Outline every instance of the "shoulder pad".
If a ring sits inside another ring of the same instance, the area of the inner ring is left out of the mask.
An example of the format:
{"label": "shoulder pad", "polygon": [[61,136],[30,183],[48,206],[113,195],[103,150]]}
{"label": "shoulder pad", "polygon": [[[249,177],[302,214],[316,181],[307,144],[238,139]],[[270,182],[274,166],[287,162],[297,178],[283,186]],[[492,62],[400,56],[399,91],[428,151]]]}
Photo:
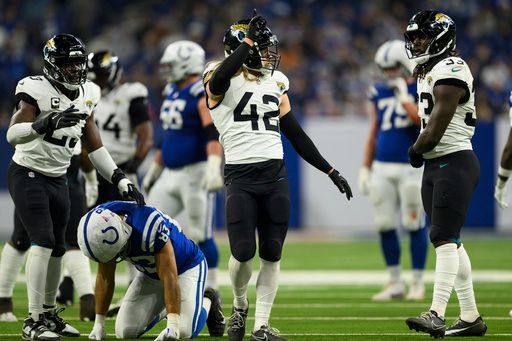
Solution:
{"label": "shoulder pad", "polygon": [[87,93],[89,93],[92,98],[91,98],[93,101],[95,106],[98,103],[101,97],[101,89],[98,85],[91,81],[87,80],[85,84],[84,83],[84,88],[86,88]]}
{"label": "shoulder pad", "polygon": [[286,93],[289,89],[289,81],[288,77],[281,72],[276,70],[274,73],[273,77],[276,81],[282,92],[282,93]]}
{"label": "shoulder pad", "polygon": [[130,100],[134,98],[144,97],[148,97],[148,90],[146,86],[139,82],[134,82],[132,83],[127,83],[123,84],[124,88],[124,95],[126,99]]}
{"label": "shoulder pad", "polygon": [[210,79],[216,69],[216,68],[222,63],[218,61],[214,61],[207,64],[205,69],[203,73],[203,83],[207,83]]}
{"label": "shoulder pad", "polygon": [[37,101],[43,98],[47,92],[47,87],[52,85],[42,76],[30,76],[22,79],[18,82],[16,87],[15,94],[21,93],[25,93],[29,95]]}

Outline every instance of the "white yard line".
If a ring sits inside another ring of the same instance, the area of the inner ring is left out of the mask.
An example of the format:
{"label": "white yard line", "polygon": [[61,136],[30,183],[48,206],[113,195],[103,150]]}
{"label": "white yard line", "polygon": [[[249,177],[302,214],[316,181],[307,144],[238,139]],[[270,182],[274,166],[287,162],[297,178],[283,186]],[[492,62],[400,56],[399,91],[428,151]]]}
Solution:
{"label": "white yard line", "polygon": [[[373,271],[282,271],[280,275],[280,284],[297,286],[308,285],[318,285],[369,284],[384,284],[388,279],[388,273],[384,270],[377,270]],[[472,272],[474,282],[512,282],[512,271],[481,270]],[[218,280],[220,285],[230,286],[229,275],[227,271],[219,271]],[[123,285],[127,285],[127,275],[123,273],[116,274],[116,283]],[[434,271],[426,271],[424,277],[426,283],[432,283],[434,279]],[[409,281],[412,277],[410,271],[403,271],[403,276],[404,280]],[[26,282],[24,275],[18,275],[18,282]],[[255,286],[257,276],[252,276],[250,284]]]}

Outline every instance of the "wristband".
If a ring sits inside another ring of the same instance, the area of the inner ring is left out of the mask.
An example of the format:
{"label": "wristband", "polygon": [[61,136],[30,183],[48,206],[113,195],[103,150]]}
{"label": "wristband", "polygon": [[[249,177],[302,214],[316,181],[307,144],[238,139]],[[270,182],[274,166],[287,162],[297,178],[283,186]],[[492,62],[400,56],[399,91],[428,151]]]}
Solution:
{"label": "wristband", "polygon": [[167,315],[167,328],[171,328],[172,330],[179,331],[180,317],[180,315],[175,313],[170,313],[168,314]]}
{"label": "wristband", "polygon": [[101,314],[96,314],[95,317],[95,324],[97,324],[103,326],[105,325],[106,316]]}

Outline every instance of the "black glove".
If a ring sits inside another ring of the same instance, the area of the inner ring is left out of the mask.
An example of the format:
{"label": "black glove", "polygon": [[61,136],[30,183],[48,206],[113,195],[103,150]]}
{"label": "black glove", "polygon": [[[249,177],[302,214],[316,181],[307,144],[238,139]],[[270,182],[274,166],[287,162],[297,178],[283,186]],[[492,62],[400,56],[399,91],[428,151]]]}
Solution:
{"label": "black glove", "polygon": [[255,42],[258,42],[259,38],[261,38],[266,27],[267,22],[266,21],[261,15],[257,15],[257,13],[255,9],[253,15],[253,16],[248,24],[246,36],[250,39]]}
{"label": "black glove", "polygon": [[125,200],[132,199],[136,201],[139,206],[145,205],[144,196],[140,193],[136,187],[124,174],[121,169],[117,168],[114,172],[111,179],[112,183],[118,188],[119,192]]}
{"label": "black glove", "polygon": [[130,183],[129,185],[128,183],[128,191],[123,191],[123,197],[126,199],[131,199],[135,200],[138,205],[141,206],[145,205],[145,200],[143,194],[138,190],[134,184]]}
{"label": "black glove", "polygon": [[84,119],[88,116],[85,114],[77,114],[78,110],[72,105],[67,109],[63,111],[59,112],[53,112],[48,115],[42,119],[34,122],[32,125],[32,127],[37,133],[41,135],[47,132],[57,130],[66,127],[70,127],[75,125],[82,119]]}
{"label": "black glove", "polygon": [[336,169],[330,173],[329,176],[333,183],[337,186],[341,193],[345,193],[348,201],[349,200],[353,197],[353,195],[351,189],[351,188],[346,180]]}
{"label": "black glove", "polygon": [[408,154],[409,162],[413,168],[419,168],[423,166],[424,158],[423,160],[422,154],[417,153],[414,149],[412,145],[411,145],[408,150]]}

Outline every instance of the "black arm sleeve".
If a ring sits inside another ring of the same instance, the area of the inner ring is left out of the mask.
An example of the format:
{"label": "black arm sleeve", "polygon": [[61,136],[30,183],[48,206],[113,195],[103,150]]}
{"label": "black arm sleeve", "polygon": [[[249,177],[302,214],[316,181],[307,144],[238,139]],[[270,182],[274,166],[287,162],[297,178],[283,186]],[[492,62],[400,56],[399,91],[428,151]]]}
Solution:
{"label": "black arm sleeve", "polygon": [[147,102],[147,98],[143,97],[138,97],[131,100],[129,108],[130,122],[132,129],[141,123],[151,120],[149,118]]}
{"label": "black arm sleeve", "polygon": [[291,111],[280,119],[280,128],[281,130],[291,143],[298,154],[306,161],[319,170],[327,174],[332,168],[332,167],[322,156],[312,141],[302,128]]}
{"label": "black arm sleeve", "polygon": [[249,53],[251,46],[243,41],[219,66],[213,75],[209,82],[209,88],[212,94],[217,96],[222,95],[226,92],[229,87],[231,78],[238,70],[241,67]]}
{"label": "black arm sleeve", "polygon": [[205,134],[208,142],[211,141],[218,141],[219,137],[219,134],[214,124],[212,123],[211,123],[204,127]]}

